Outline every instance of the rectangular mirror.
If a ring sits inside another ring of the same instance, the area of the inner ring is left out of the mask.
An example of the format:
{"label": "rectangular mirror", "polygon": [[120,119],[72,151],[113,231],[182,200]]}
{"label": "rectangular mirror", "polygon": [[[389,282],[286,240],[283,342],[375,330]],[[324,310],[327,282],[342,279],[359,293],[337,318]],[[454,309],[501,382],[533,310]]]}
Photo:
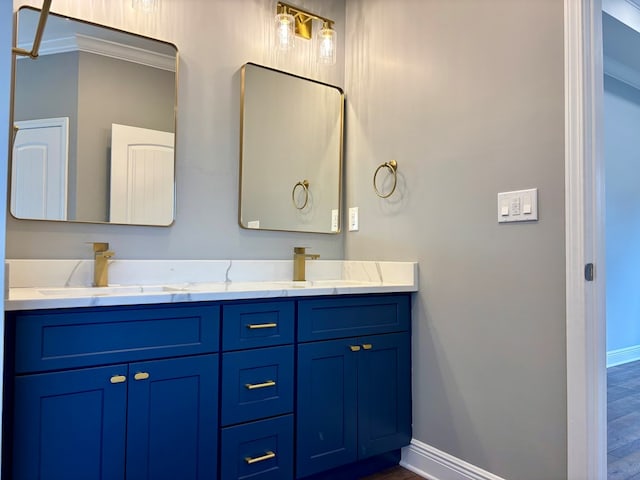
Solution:
{"label": "rectangular mirror", "polygon": [[340,88],[247,62],[241,70],[241,113],[240,192],[239,223],[243,228],[322,233],[338,233],[340,229],[341,184],[343,136],[344,95]]}
{"label": "rectangular mirror", "polygon": [[[10,212],[18,219],[167,226],[173,222],[175,207],[175,151],[177,63],[177,49],[173,44],[50,13],[37,59],[17,56],[14,65],[13,108],[14,135],[11,161]],[[40,13],[37,9],[22,7],[17,14],[16,47],[31,49]]]}

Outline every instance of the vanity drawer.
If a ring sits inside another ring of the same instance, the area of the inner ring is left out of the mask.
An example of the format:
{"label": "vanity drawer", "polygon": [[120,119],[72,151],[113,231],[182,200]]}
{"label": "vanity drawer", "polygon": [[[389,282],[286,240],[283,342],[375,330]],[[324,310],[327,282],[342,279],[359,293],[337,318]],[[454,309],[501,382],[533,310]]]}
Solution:
{"label": "vanity drawer", "polygon": [[298,340],[302,342],[404,331],[410,330],[410,294],[400,294],[398,295],[376,295],[335,298],[311,299],[303,299],[298,301]]}
{"label": "vanity drawer", "polygon": [[272,302],[248,303],[227,305],[223,306],[223,321],[222,338],[223,350],[227,351],[287,344],[294,342],[294,320],[295,310],[293,301],[276,301]]}
{"label": "vanity drawer", "polygon": [[222,429],[221,440],[221,478],[225,480],[245,479],[260,480],[293,480],[293,415],[283,416]]}
{"label": "vanity drawer", "polygon": [[15,368],[17,373],[55,370],[159,358],[218,352],[220,312],[219,306],[164,306],[158,307],[95,308],[22,312],[15,315],[16,341]]}
{"label": "vanity drawer", "polygon": [[222,359],[222,381],[221,426],[230,425],[266,417],[289,413],[293,410],[293,382],[294,350],[292,345],[245,351],[224,353]]}

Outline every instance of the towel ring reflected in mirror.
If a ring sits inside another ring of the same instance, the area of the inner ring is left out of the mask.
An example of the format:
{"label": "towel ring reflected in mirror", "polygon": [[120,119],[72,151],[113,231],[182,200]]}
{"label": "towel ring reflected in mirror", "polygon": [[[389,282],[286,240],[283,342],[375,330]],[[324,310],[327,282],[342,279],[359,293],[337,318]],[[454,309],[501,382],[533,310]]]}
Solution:
{"label": "towel ring reflected in mirror", "polygon": [[[303,210],[307,206],[309,199],[309,185],[310,185],[309,181],[305,179],[296,183],[293,188],[291,196],[294,207],[299,210]],[[298,188],[302,188],[304,195],[304,201],[301,206],[296,199],[296,192]]]}
{"label": "towel ring reflected in mirror", "polygon": [[[373,187],[376,194],[381,198],[387,198],[391,196],[395,191],[397,186],[397,172],[398,166],[396,160],[392,160],[379,165],[375,171],[373,178]],[[385,194],[380,191],[377,186],[377,179],[378,173],[383,169],[387,169],[393,176],[393,184],[391,190]]]}

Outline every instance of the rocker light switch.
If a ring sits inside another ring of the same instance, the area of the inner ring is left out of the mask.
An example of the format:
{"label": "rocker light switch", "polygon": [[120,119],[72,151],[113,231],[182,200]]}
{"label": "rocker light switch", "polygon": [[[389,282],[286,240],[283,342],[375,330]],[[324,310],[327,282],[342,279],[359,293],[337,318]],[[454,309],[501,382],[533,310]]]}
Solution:
{"label": "rocker light switch", "polygon": [[349,209],[349,231],[358,231],[359,229],[359,220],[358,207],[352,207],[350,208]]}
{"label": "rocker light switch", "polygon": [[538,220],[537,189],[532,189],[498,193],[498,223],[534,221]]}

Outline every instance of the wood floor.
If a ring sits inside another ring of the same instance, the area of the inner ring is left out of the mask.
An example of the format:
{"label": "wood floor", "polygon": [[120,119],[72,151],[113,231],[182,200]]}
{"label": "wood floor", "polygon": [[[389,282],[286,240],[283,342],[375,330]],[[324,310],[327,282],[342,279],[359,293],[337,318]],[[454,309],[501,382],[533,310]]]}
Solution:
{"label": "wood floor", "polygon": [[640,480],[640,360],[607,369],[607,386],[608,460],[608,480]]}
{"label": "wood floor", "polygon": [[401,467],[397,466],[371,476],[365,477],[360,480],[421,480],[423,478],[414,473]]}

